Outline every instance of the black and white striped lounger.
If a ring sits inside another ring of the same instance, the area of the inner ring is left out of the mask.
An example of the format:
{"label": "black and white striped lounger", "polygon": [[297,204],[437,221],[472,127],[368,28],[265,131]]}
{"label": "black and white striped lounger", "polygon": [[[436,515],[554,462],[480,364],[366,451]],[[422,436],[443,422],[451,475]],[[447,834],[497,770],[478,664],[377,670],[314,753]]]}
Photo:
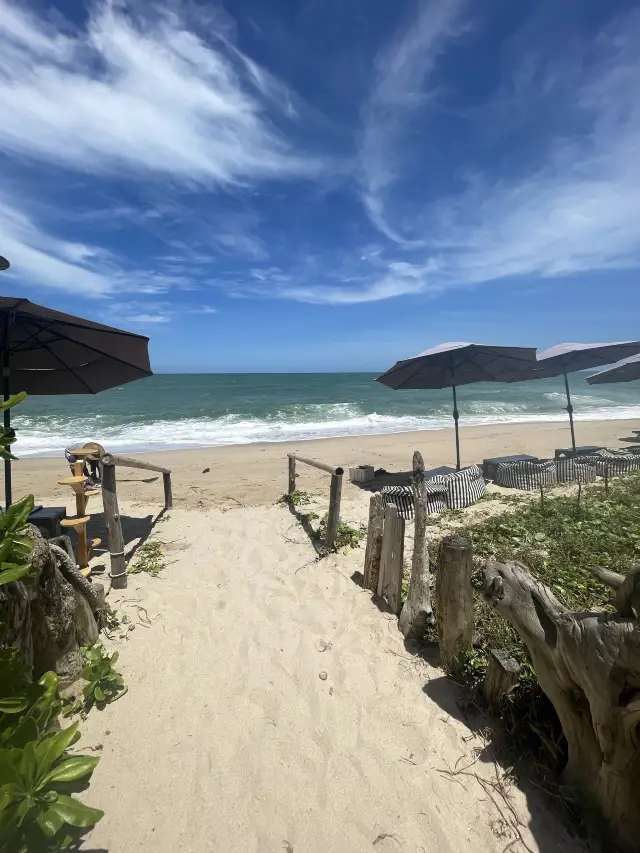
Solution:
{"label": "black and white striped lounger", "polygon": [[472,505],[486,493],[486,484],[480,468],[474,465],[448,475],[434,477],[429,483],[444,486],[446,491],[446,505],[448,509],[460,509]]}
{"label": "black and white striped lounger", "polygon": [[627,473],[631,471],[636,470],[640,467],[640,459],[634,454],[630,453],[625,450],[608,450],[604,449],[595,454],[595,461],[596,473],[600,476],[615,476]]}
{"label": "black and white striped lounger", "polygon": [[[414,494],[412,486],[384,486],[381,491],[385,502],[393,503],[397,506],[399,515],[406,520],[413,520],[415,509]],[[429,515],[444,511],[447,507],[445,489],[440,485],[435,485],[430,481],[425,483],[427,515]]]}
{"label": "black and white striped lounger", "polygon": [[586,456],[571,458],[559,458],[555,459],[556,473],[557,482],[561,483],[566,482],[573,482],[588,483],[596,481],[596,456]]}
{"label": "black and white striped lounger", "polygon": [[554,461],[544,460],[518,460],[499,464],[495,473],[495,483],[503,487],[524,490],[533,490],[550,485],[556,482],[556,466]]}

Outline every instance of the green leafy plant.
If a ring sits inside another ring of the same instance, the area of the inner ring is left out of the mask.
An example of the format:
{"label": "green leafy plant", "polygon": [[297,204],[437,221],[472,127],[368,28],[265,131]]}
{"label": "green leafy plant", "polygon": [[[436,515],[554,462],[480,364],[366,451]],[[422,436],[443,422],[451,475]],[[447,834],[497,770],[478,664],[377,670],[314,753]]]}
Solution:
{"label": "green leafy plant", "polygon": [[[345,549],[358,547],[360,543],[366,535],[367,529],[365,525],[361,525],[354,527],[343,521],[339,521],[336,538],[331,548],[322,548],[323,553],[335,552]],[[320,521],[318,528],[315,532],[314,537],[318,542],[326,542],[328,518],[328,514],[325,514]]]}
{"label": "green leafy plant", "polygon": [[37,684],[33,682],[30,667],[25,664],[19,649],[0,649],[0,853],[34,853],[65,850],[86,828],[95,824],[104,814],[100,811],[86,806],[71,796],[80,781],[90,776],[97,763],[97,758],[82,756],[69,756],[67,750],[79,737],[77,725],[60,731],[53,726],[62,706],[57,694],[58,679],[54,672],[45,673]]}
{"label": "green leafy plant", "polygon": [[278,499],[277,503],[281,505],[291,505],[295,507],[309,503],[313,500],[313,496],[311,494],[304,491],[295,490],[291,493],[285,493]]}
{"label": "green leafy plant", "polygon": [[93,705],[102,706],[113,701],[125,692],[124,681],[120,673],[115,670],[114,666],[118,659],[119,655],[117,651],[110,655],[100,643],[83,649],[86,665],[81,674],[88,683],[83,690],[85,710],[89,710]]}
{"label": "green leafy plant", "polygon": [[0,749],[0,850],[21,853],[44,850],[62,850],[68,848],[80,830],[90,827],[102,818],[103,812],[85,805],[70,795],[73,784],[90,776],[98,762],[97,758],[86,756],[69,756],[67,750],[79,737],[77,723],[58,732],[50,730],[19,746]]}
{"label": "green leafy plant", "polygon": [[156,578],[165,567],[163,547],[163,543],[157,540],[151,540],[146,542],[137,550],[135,562],[128,569],[128,574],[146,573]]}
{"label": "green leafy plant", "polygon": [[[11,452],[10,447],[16,440],[12,430],[8,431],[4,426],[0,426],[0,458],[11,460],[17,459]],[[26,397],[26,392],[21,392],[18,394],[11,396],[8,400],[0,402],[0,412],[3,412],[22,402]]]}
{"label": "green leafy plant", "polygon": [[34,546],[34,540],[24,532],[28,522],[28,518],[34,507],[34,500],[33,495],[27,495],[9,507],[6,513],[0,508],[0,585],[20,580],[24,581],[31,572],[30,556]]}

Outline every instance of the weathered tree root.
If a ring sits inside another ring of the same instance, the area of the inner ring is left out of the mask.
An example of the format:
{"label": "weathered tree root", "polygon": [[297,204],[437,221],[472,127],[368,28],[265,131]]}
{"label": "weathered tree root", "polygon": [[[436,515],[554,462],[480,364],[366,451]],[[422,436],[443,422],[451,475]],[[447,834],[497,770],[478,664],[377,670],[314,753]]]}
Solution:
{"label": "weathered tree root", "polygon": [[[570,612],[554,597],[550,590],[531,576],[525,567],[517,563],[501,564],[491,561],[485,568],[485,598],[494,609],[511,623],[528,647],[540,685],[555,707],[568,744],[568,759],[564,774],[565,781],[598,805],[618,842],[632,851],[640,850],[640,685],[640,623],[633,615],[629,593],[635,589],[635,577],[626,583],[624,601],[620,599],[621,611],[615,614]],[[616,575],[616,583],[625,579]]]}
{"label": "weathered tree root", "polygon": [[89,603],[94,614],[99,613],[104,607],[104,597],[100,594],[99,586],[92,583],[85,578],[78,569],[74,562],[63,548],[50,542],[49,548],[56,559],[56,566],[61,572],[67,581],[77,590],[82,593]]}
{"label": "weathered tree root", "polygon": [[43,538],[37,528],[29,524],[25,532],[35,540],[30,560],[37,580],[24,584],[19,581],[0,587],[0,606],[7,629],[0,642],[20,648],[27,663],[33,664],[35,677],[49,670],[55,670],[63,681],[74,681],[84,666],[80,647],[94,641],[98,636],[98,617],[104,605],[103,587],[88,582],[77,570],[71,559],[63,549]]}

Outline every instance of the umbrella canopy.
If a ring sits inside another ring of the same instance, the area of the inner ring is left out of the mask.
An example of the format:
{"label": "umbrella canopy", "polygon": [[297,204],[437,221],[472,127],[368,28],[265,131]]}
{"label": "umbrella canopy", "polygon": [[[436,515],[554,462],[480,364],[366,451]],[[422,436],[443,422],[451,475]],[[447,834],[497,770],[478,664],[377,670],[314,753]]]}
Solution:
{"label": "umbrella canopy", "polygon": [[640,355],[635,355],[620,361],[611,367],[593,374],[586,379],[589,384],[598,384],[624,382],[632,381],[640,379]]}
{"label": "umbrella canopy", "polygon": [[413,358],[400,361],[375,380],[394,389],[432,389],[453,388],[453,416],[455,425],[457,470],[460,470],[460,459],[458,426],[459,414],[457,407],[456,386],[484,381],[497,381],[508,382],[535,362],[535,348],[484,345],[466,342],[448,342],[424,351]]}
{"label": "umbrella canopy", "polygon": [[619,359],[629,357],[640,353],[640,341],[628,341],[626,342],[598,343],[564,343],[556,345],[544,351],[537,356],[536,363],[518,376],[515,381],[522,381],[540,378],[548,378],[563,375],[567,400],[567,411],[569,415],[572,444],[574,452],[576,447],[572,405],[567,373],[569,373],[610,364]]}
{"label": "umbrella canopy", "polygon": [[[0,353],[2,365],[3,395],[5,400],[13,393],[25,391],[29,394],[44,395],[96,393],[150,375],[151,371],[148,352],[148,338],[50,309],[20,298],[0,297]],[[10,462],[5,461],[5,488],[8,507],[11,501],[11,477]],[[10,429],[10,409],[4,412],[4,427]]]}

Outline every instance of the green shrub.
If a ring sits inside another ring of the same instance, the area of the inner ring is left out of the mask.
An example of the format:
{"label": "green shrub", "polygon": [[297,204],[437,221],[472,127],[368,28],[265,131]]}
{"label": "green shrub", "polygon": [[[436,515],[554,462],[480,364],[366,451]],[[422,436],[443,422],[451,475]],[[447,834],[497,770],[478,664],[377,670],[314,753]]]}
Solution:
{"label": "green shrub", "polygon": [[94,644],[93,646],[83,649],[86,665],[81,674],[88,683],[83,689],[85,711],[89,710],[94,704],[100,706],[113,701],[123,691],[124,681],[120,673],[115,670],[114,666],[118,659],[119,655],[117,651],[110,655],[101,644]]}

